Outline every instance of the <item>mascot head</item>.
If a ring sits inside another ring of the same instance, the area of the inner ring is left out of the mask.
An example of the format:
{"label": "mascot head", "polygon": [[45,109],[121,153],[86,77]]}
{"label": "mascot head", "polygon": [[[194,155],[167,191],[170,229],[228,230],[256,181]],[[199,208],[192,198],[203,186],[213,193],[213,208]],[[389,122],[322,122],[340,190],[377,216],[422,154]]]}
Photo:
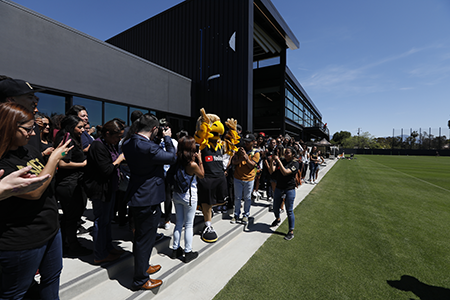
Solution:
{"label": "mascot head", "polygon": [[220,136],[224,134],[224,128],[223,124],[219,121],[215,121],[211,126],[210,134],[211,132],[214,136],[210,139],[216,140],[220,139]]}
{"label": "mascot head", "polygon": [[[217,115],[207,113],[209,114],[205,114],[209,120],[210,132],[214,136],[209,138],[215,140],[221,139],[220,138],[220,136],[224,134],[224,126],[221,122],[219,117]],[[201,126],[205,119],[204,116],[200,116],[197,121],[196,126],[196,131],[200,130]]]}

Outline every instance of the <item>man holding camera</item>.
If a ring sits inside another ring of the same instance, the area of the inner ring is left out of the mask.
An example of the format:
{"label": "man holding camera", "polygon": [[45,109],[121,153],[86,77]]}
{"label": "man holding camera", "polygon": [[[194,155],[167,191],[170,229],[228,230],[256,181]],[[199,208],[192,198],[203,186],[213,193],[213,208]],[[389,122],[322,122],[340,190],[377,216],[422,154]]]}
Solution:
{"label": "man holding camera", "polygon": [[253,189],[254,181],[256,174],[256,167],[260,159],[260,154],[254,147],[255,136],[252,134],[246,134],[242,140],[244,141],[244,147],[240,147],[237,153],[232,157],[232,163],[235,167],[234,176],[234,182],[235,202],[234,215],[231,221],[234,225],[239,218],[241,209],[241,199],[244,199],[244,209],[242,222],[245,226],[248,222],[251,203],[251,194]]}
{"label": "man holding camera", "polygon": [[[176,162],[176,152],[171,140],[171,128],[161,128],[158,120],[154,115],[145,114],[133,123],[125,140],[122,148],[130,170],[131,176],[126,195],[135,225],[135,230],[133,246],[134,262],[135,266],[132,289],[152,289],[162,284],[161,280],[149,278],[149,274],[157,272],[161,267],[160,265],[149,265],[149,260],[155,241],[157,229],[161,214],[160,204],[165,198],[164,170],[163,165],[172,164]],[[159,146],[160,140],[156,137],[159,135],[164,140],[166,152]]]}

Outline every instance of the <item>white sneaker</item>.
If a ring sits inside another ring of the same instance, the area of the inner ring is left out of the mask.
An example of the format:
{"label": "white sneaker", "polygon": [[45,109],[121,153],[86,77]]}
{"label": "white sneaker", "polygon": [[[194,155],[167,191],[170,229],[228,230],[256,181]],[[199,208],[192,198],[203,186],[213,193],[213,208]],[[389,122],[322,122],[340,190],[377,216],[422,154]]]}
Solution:
{"label": "white sneaker", "polygon": [[165,230],[169,230],[170,229],[170,225],[171,225],[170,221],[166,223],[165,222],[164,228]]}

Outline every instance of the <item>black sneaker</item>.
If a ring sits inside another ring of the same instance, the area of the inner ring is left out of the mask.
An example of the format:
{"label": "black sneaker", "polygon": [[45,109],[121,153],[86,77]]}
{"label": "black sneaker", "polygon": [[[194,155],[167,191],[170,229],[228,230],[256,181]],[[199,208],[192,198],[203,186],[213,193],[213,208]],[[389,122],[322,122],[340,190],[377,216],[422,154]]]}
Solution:
{"label": "black sneaker", "polygon": [[182,257],[184,253],[183,249],[180,246],[178,249],[174,250],[172,250],[172,253],[171,258],[174,259],[179,258],[177,257]]}
{"label": "black sneaker", "polygon": [[205,227],[202,233],[201,237],[203,241],[210,243],[216,242],[218,239],[218,237],[212,226],[205,226]]}
{"label": "black sneaker", "polygon": [[279,219],[275,219],[270,226],[270,227],[274,227],[280,224],[280,220]]}
{"label": "black sneaker", "polygon": [[187,263],[188,263],[198,257],[198,252],[190,251],[192,252],[185,253],[185,258],[184,262]]}
{"label": "black sneaker", "polygon": [[292,232],[288,232],[284,238],[286,240],[292,240],[294,238],[294,234]]}

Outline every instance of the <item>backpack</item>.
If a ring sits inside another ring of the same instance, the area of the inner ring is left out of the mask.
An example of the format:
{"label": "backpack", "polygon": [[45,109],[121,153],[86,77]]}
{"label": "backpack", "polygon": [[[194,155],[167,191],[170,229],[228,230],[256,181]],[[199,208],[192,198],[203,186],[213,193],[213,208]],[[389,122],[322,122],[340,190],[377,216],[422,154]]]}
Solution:
{"label": "backpack", "polygon": [[182,171],[184,169],[179,162],[171,166],[166,175],[166,179],[170,185],[172,185],[175,192],[183,194],[187,192],[189,190],[190,195],[189,202],[190,207],[191,205],[191,196],[192,198],[191,189],[191,185],[195,175],[191,176],[190,180],[186,180],[186,179]]}

